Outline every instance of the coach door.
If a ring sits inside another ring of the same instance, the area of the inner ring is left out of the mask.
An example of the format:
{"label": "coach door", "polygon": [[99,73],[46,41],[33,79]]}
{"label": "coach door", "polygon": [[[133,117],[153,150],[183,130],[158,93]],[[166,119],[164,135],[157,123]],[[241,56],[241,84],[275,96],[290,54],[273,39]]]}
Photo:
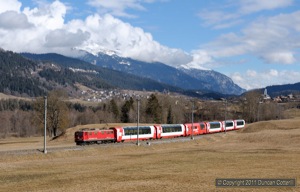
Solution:
{"label": "coach door", "polygon": [[154,127],[156,131],[156,138],[159,139],[161,138],[162,129],[161,126],[157,125],[154,126]]}

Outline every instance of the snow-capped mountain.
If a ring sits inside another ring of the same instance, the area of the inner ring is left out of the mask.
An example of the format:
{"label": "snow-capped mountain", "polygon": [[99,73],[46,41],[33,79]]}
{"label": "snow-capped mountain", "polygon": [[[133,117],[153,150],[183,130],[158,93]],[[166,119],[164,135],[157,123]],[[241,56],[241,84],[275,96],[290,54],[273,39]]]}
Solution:
{"label": "snow-capped mountain", "polygon": [[98,44],[94,43],[89,43],[91,44],[78,48],[80,47],[76,47],[73,49],[80,51],[89,53],[96,56],[100,53],[101,53],[111,56],[116,55],[120,55],[119,51],[115,50],[112,50],[106,49]]}
{"label": "snow-capped mountain", "polygon": [[233,82],[231,78],[230,78],[225,75],[213,70],[208,70],[192,69],[180,68],[180,70],[193,77],[201,81],[208,82],[210,83],[211,88],[215,87],[216,88],[216,92],[239,95],[246,91],[247,90],[243,89]]}
{"label": "snow-capped mountain", "polygon": [[208,70],[204,70],[184,69],[185,68],[178,69],[162,63],[157,62],[151,63],[136,60],[129,58],[121,57],[115,52],[109,51],[109,52],[102,50],[96,54],[94,50],[93,53],[85,52],[84,56],[81,56],[80,59],[99,66],[120,71],[155,80],[159,82],[167,84],[187,90],[196,90],[214,92],[218,92],[224,94],[230,94],[239,95],[245,91],[237,85],[228,77],[220,73],[213,71]]}

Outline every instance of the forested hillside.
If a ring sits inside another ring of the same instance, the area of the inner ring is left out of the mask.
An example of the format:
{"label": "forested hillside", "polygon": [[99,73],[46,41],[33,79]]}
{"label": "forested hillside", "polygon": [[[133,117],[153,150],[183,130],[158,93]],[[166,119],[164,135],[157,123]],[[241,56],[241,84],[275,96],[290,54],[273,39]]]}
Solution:
{"label": "forested hillside", "polygon": [[287,95],[292,93],[293,94],[299,94],[300,92],[300,83],[296,83],[294,84],[278,85],[268,86],[266,87],[268,94],[272,97],[283,95]]}
{"label": "forested hillside", "polygon": [[17,95],[37,96],[45,93],[45,85],[41,82],[40,82],[38,77],[32,76],[32,73],[36,71],[38,67],[37,63],[24,58],[20,55],[9,51],[0,50],[0,92]]}
{"label": "forested hillside", "polygon": [[[77,59],[72,58],[57,54],[52,53],[46,54],[41,54],[21,53],[24,57],[40,62],[56,63],[62,67],[68,69],[72,68],[78,71],[77,74],[84,74],[84,76],[89,78],[91,82],[84,81],[83,84],[89,87],[92,86],[98,88],[108,88],[109,86],[112,88],[130,89],[135,90],[151,90],[149,91],[155,90],[162,91],[166,89],[174,92],[181,91],[179,88],[161,83],[147,78],[140,77],[122,72],[93,65],[87,62]],[[78,70],[79,69],[85,70],[85,72]],[[54,73],[56,72],[52,71],[48,73]],[[59,74],[56,73],[58,79]]]}
{"label": "forested hillside", "polygon": [[63,56],[58,54],[35,54],[23,53],[22,55],[9,51],[0,50],[0,91],[9,95],[26,96],[34,97],[43,95],[47,92],[54,89],[63,88],[69,93],[75,93],[77,88],[74,84],[78,83],[93,89],[111,89],[115,88],[137,90],[148,90],[152,91],[156,90],[161,91],[166,90],[175,91],[181,91],[181,89],[157,82],[153,80],[128,74],[121,72],[96,66],[80,60]]}

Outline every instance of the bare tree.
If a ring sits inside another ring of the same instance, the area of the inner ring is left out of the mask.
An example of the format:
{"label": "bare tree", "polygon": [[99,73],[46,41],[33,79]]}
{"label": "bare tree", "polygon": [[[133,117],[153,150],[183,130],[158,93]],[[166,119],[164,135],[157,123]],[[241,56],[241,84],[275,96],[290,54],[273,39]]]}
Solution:
{"label": "bare tree", "polygon": [[10,117],[12,112],[8,111],[1,111],[0,114],[0,138],[4,138],[8,136],[11,131],[10,128],[11,130],[11,126]]}
{"label": "bare tree", "polygon": [[[50,137],[55,137],[58,135],[58,131],[63,131],[68,127],[69,123],[68,112],[68,108],[64,101],[63,100],[65,97],[65,92],[60,90],[54,90],[49,93],[47,99],[47,124],[48,132]],[[40,128],[42,129],[44,124],[44,98],[38,98],[35,103],[35,108],[36,112],[35,121]]]}
{"label": "bare tree", "polygon": [[249,92],[245,95],[245,99],[243,103],[243,113],[244,119],[248,122],[254,122],[260,120],[262,112],[261,106],[262,94],[258,91],[251,91],[253,92]]}

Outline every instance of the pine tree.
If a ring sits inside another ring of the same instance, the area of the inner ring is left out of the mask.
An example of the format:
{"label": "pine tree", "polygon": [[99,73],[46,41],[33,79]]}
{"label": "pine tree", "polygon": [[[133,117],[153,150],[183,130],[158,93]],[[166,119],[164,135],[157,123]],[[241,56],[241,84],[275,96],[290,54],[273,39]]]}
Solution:
{"label": "pine tree", "polygon": [[110,109],[113,114],[114,114],[114,117],[117,121],[118,120],[120,115],[118,107],[114,99],[113,98],[110,102],[110,108],[112,109]]}
{"label": "pine tree", "polygon": [[124,104],[121,109],[122,116],[121,117],[121,122],[125,123],[129,123],[130,122],[129,113],[131,108],[132,110],[133,106],[133,102],[134,102],[131,96],[130,100],[127,100]]}
{"label": "pine tree", "polygon": [[169,124],[173,124],[173,117],[172,110],[171,106],[169,106],[167,118],[167,123]]}
{"label": "pine tree", "polygon": [[146,107],[146,113],[151,119],[154,123],[161,123],[162,109],[162,108],[159,103],[157,97],[153,94],[151,94]]}

